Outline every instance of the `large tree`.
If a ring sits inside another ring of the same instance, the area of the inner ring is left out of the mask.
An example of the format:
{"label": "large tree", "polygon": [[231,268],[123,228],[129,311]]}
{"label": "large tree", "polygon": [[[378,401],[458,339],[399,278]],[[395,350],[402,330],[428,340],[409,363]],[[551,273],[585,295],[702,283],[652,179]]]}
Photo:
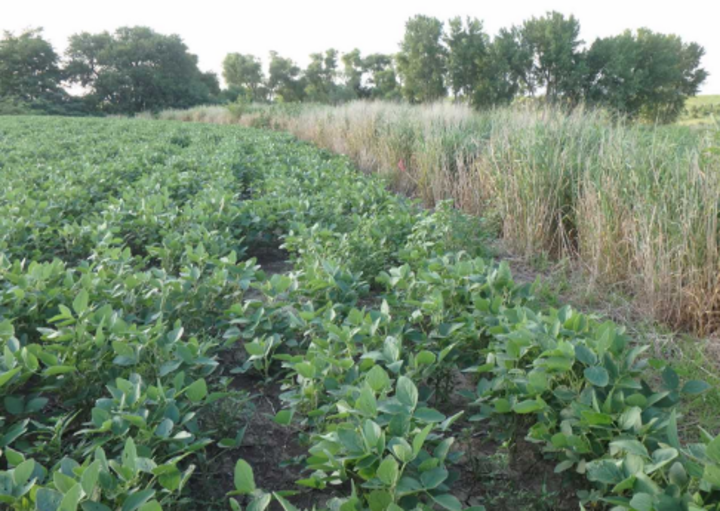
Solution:
{"label": "large tree", "polygon": [[487,35],[483,30],[482,22],[474,18],[467,18],[464,23],[460,16],[450,20],[448,25],[449,30],[444,39],[449,51],[447,61],[448,81],[453,93],[456,98],[464,97],[468,99],[476,88],[477,83],[484,78],[487,73],[490,41]]}
{"label": "large tree", "polygon": [[522,30],[522,34],[524,41],[533,53],[533,66],[532,71],[533,85],[545,88],[545,96],[548,101],[555,102],[563,97],[573,103],[579,100],[585,73],[583,55],[580,48],[584,41],[579,39],[580,27],[579,21],[573,16],[566,18],[563,14],[556,12],[549,12],[546,16],[539,18],[534,17],[524,23]]}
{"label": "large tree", "polygon": [[69,79],[89,89],[89,97],[101,111],[116,113],[130,113],[167,108],[185,108],[211,101],[211,89],[215,88],[213,78],[199,70],[197,57],[189,52],[187,47],[179,36],[160,34],[147,27],[122,27],[112,34],[106,32],[98,34],[82,33],[71,36],[67,56],[69,60],[67,71]]}
{"label": "large tree", "polygon": [[294,102],[304,100],[304,95],[305,83],[301,73],[301,69],[290,59],[282,57],[275,51],[270,52],[269,74],[267,84],[269,90],[275,100],[282,102]]}
{"label": "large tree", "polygon": [[405,32],[400,51],[397,56],[398,71],[403,83],[403,94],[407,100],[413,103],[423,102],[436,100],[446,95],[444,75],[446,70],[447,58],[447,49],[442,45],[443,24],[440,20],[430,17],[419,15],[412,18],[406,23]]}
{"label": "large tree", "polygon": [[228,53],[223,61],[223,77],[229,88],[234,89],[241,95],[249,100],[258,101],[264,100],[266,96],[265,79],[260,60],[253,55],[236,53]]}
{"label": "large tree", "polygon": [[402,97],[400,86],[397,79],[397,74],[394,66],[393,57],[390,55],[376,53],[367,56],[363,61],[364,68],[368,74],[367,89],[367,96],[373,99],[382,100],[400,100]]}
{"label": "large tree", "polygon": [[42,37],[42,29],[35,29],[25,31],[17,36],[9,32],[5,32],[3,37],[0,41],[0,97],[9,98],[28,103],[44,100],[49,101],[59,100],[63,93],[60,85],[62,74],[59,64],[60,59],[50,43]]}
{"label": "large tree", "polygon": [[337,85],[335,81],[337,75],[338,61],[338,52],[334,49],[330,49],[323,53],[314,53],[310,55],[310,62],[304,74],[305,82],[305,96],[307,100],[315,102],[326,103],[333,102],[337,91]]}
{"label": "large tree", "polygon": [[699,65],[705,49],[694,43],[686,44],[677,36],[656,33],[643,28],[635,34],[629,31],[617,36],[598,39],[594,42],[587,54],[588,76],[586,84],[586,97],[588,102],[609,107],[632,117],[643,117],[653,122],[672,122],[680,115],[688,97],[695,95],[708,74]]}
{"label": "large tree", "polygon": [[518,29],[502,29],[488,47],[481,73],[475,79],[470,100],[472,105],[478,109],[511,103],[518,94],[530,91],[532,86],[530,74],[532,66],[532,56],[529,50],[523,46]]}
{"label": "large tree", "polygon": [[363,59],[360,50],[356,48],[352,51],[344,54],[341,59],[343,63],[343,73],[344,83],[347,90],[352,99],[355,99],[368,97],[368,90],[364,83],[364,76],[367,70]]}

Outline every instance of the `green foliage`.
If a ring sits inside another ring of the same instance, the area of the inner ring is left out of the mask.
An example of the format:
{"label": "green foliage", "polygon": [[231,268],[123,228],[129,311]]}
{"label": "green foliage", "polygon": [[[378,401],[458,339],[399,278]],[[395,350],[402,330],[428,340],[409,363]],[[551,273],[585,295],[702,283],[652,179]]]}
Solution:
{"label": "green foliage", "polygon": [[543,18],[532,18],[524,23],[522,29],[522,37],[526,46],[531,51],[533,63],[530,72],[532,79],[531,91],[537,88],[544,88],[546,101],[555,102],[562,99],[572,104],[579,102],[582,80],[586,73],[584,59],[578,48],[584,43],[579,39],[580,29],[579,21],[572,15],[568,18],[557,12],[550,12]]}
{"label": "green foliage", "polygon": [[347,89],[352,93],[353,99],[368,98],[367,90],[363,82],[363,76],[367,70],[359,49],[354,49],[353,51],[343,54],[341,58],[343,65],[343,75]]}
{"label": "green foliage", "polygon": [[[429,211],[389,191],[380,179],[357,173],[348,162],[283,135],[230,126],[187,125],[141,120],[2,119],[0,163],[7,186],[0,194],[0,340],[1,444],[5,460],[0,476],[0,500],[10,509],[158,510],[187,508],[198,496],[188,489],[195,472],[213,472],[213,448],[225,453],[242,446],[245,428],[213,427],[208,413],[248,402],[248,396],[231,385],[233,373],[262,376],[257,385],[280,382],[282,408],[270,416],[275,425],[301,430],[308,450],[298,487],[314,492],[338,487],[326,508],[359,511],[434,509],[463,510],[453,486],[460,478],[455,432],[466,413],[453,404],[466,397],[473,419],[490,422],[489,431],[513,447],[521,434],[557,461],[557,471],[573,471],[587,479],[589,489],[579,495],[588,506],[607,502],[621,509],[713,509],[719,497],[720,441],[708,434],[702,443],[686,445],[680,442],[677,405],[683,395],[697,396],[709,388],[700,381],[684,381],[671,367],[648,359],[621,327],[563,308],[546,308],[537,303],[532,286],[515,283],[507,263],[484,260],[467,234],[469,221],[446,201]],[[263,475],[242,458],[235,463],[229,502],[231,509],[267,510],[272,502],[293,511],[293,491],[266,491]],[[291,271],[269,275],[247,251],[280,243],[294,265]],[[452,383],[461,371],[473,378],[474,390],[457,391]]]}
{"label": "green foliage", "polygon": [[253,101],[262,101],[266,98],[267,92],[264,85],[265,79],[261,63],[257,58],[251,55],[245,55],[237,53],[231,53],[226,55],[223,61],[223,76],[228,87],[237,89],[239,94],[241,93],[245,99]]}
{"label": "green foliage", "polygon": [[335,80],[337,74],[338,58],[338,54],[337,50],[331,49],[323,53],[314,53],[310,55],[310,62],[304,73],[305,84],[306,82],[304,93],[307,100],[312,102],[331,103],[333,98],[336,97],[335,91],[337,87]]}
{"label": "green foliage", "polygon": [[447,61],[448,75],[448,82],[456,98],[461,96],[466,97],[471,96],[477,87],[477,83],[487,73],[489,56],[488,48],[490,44],[489,37],[483,31],[482,21],[468,18],[464,25],[461,18],[457,17],[448,22],[449,32],[445,37],[445,42],[448,47],[448,57]]}
{"label": "green foliage", "polygon": [[[521,25],[501,29],[493,39],[485,33],[480,19],[456,17],[448,21],[447,30],[439,19],[420,15],[408,19],[398,55],[374,54],[363,57],[358,48],[341,56],[336,49],[311,54],[306,70],[276,52],[270,52],[268,77],[264,75],[261,61],[250,54],[228,53],[221,64],[227,88],[221,90],[216,73],[199,71],[197,57],[190,53],[179,35],[162,35],[146,27],[123,27],[112,33],[79,33],[70,37],[65,68],[50,43],[43,39],[41,30],[30,30],[16,36],[7,32],[0,43],[0,114],[13,115],[38,113],[64,115],[156,113],[163,109],[185,109],[204,104],[232,104],[236,112],[252,102],[294,103],[303,101],[333,105],[363,98],[418,103],[439,101],[451,91],[455,99],[479,109],[509,104],[515,100],[543,94],[543,101],[572,108],[584,103],[609,109],[624,116],[668,124],[678,119],[688,98],[697,94],[708,73],[699,66],[705,50],[695,43],[684,43],[678,36],[655,33],[645,29],[595,40],[589,49],[581,49],[579,20],[553,11],[540,18],[531,18]],[[80,97],[71,96],[60,86],[63,81],[84,87],[88,92]],[[703,117],[714,112],[706,109],[695,113]]]}
{"label": "green foliage", "polygon": [[6,31],[0,42],[0,97],[13,97],[27,103],[55,97],[61,93],[60,82],[63,77],[60,67],[60,58],[48,41],[44,39],[41,29],[26,31],[16,36]]}
{"label": "green foliage", "polygon": [[42,29],[25,30],[20,36],[5,32],[0,42],[0,115],[25,115],[42,114],[65,115],[84,115],[88,113],[87,107],[81,99],[70,96],[61,87],[61,83],[64,78],[64,70],[60,68],[60,58],[48,41],[43,38]]}
{"label": "green foliage", "polygon": [[187,47],[179,36],[160,34],[147,27],[121,27],[112,34],[107,32],[92,34],[85,32],[70,36],[67,54],[69,60],[66,69],[67,79],[89,89],[87,100],[101,112],[130,114],[146,111],[156,111],[166,108],[186,108],[199,104],[210,102],[212,93],[218,91],[217,78],[209,74],[204,74],[197,68],[198,57],[188,52]]}
{"label": "green foliage", "polygon": [[588,51],[587,60],[589,71],[586,97],[589,102],[608,106],[631,117],[641,117],[649,121],[666,123],[675,121],[683,111],[687,98],[694,96],[707,76],[707,72],[700,68],[700,61],[704,54],[703,48],[694,43],[684,43],[678,36],[655,33],[646,29],[641,29],[634,33],[627,31],[620,35],[596,40]]}
{"label": "green foliage", "polygon": [[289,59],[282,57],[275,52],[270,52],[269,73],[267,86],[272,96],[276,101],[283,102],[294,102],[304,99],[304,92],[305,84],[301,74],[301,70],[294,62]]}
{"label": "green foliage", "polygon": [[405,33],[397,59],[398,72],[403,82],[403,95],[410,103],[426,102],[436,100],[445,96],[445,78],[447,59],[447,50],[442,44],[443,23],[438,19],[417,15],[406,22]]}
{"label": "green foliage", "polygon": [[371,99],[386,100],[397,100],[401,99],[401,89],[397,78],[397,74],[392,56],[383,54],[370,54],[364,60],[364,65],[368,75],[369,96]]}

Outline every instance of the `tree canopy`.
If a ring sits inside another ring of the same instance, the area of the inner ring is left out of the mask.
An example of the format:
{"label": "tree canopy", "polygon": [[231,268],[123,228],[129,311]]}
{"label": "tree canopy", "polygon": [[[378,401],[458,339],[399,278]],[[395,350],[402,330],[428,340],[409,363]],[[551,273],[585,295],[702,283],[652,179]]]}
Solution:
{"label": "tree canopy", "polygon": [[475,18],[467,18],[464,23],[460,17],[456,17],[448,22],[449,30],[444,39],[448,48],[447,69],[449,85],[455,97],[470,97],[480,82],[488,73],[490,54],[489,50],[490,42],[488,35],[483,31],[483,25],[481,21]]}
{"label": "tree canopy", "polygon": [[[6,32],[0,42],[0,112],[113,113],[127,114],[171,108],[185,108],[204,103],[236,101],[317,102],[334,104],[355,99],[404,100],[413,103],[436,101],[449,97],[481,109],[510,103],[520,96],[573,107],[582,102],[653,122],[673,122],[683,110],[687,98],[697,94],[708,74],[700,65],[705,50],[697,44],[684,42],[680,37],[642,29],[597,39],[587,46],[581,38],[581,23],[575,17],[549,11],[545,16],[531,18],[519,25],[501,29],[494,37],[485,32],[481,19],[456,17],[446,22],[422,14],[408,19],[397,54],[374,53],[366,56],[357,48],[343,54],[333,48],[311,54],[304,69],[289,58],[270,52],[267,70],[258,56],[236,52],[228,53],[222,62],[223,90],[216,74],[200,71],[198,61],[178,35],[163,35],[147,27],[124,27],[112,32],[72,34],[63,60],[38,28],[16,35]],[[86,93],[81,97],[71,96],[63,86],[76,85]]]}
{"label": "tree canopy", "polygon": [[563,97],[573,102],[578,100],[585,69],[584,57],[579,47],[584,43],[579,39],[580,29],[580,24],[577,19],[572,16],[568,18],[557,12],[551,12],[540,18],[532,18],[524,23],[521,33],[524,45],[529,51],[532,57],[531,66],[528,73],[532,80],[530,89],[541,88],[545,89],[545,98],[551,102],[556,102]]}
{"label": "tree canopy", "polygon": [[683,108],[687,97],[696,95],[702,83],[709,74],[699,66],[704,52],[703,48],[694,43],[686,44],[678,36],[659,34],[646,29],[640,29],[635,33],[628,31],[620,35],[596,40],[587,53],[588,76],[585,86],[587,102],[610,107],[633,117],[641,116],[653,121],[670,122],[677,118]]}
{"label": "tree canopy", "polygon": [[187,47],[178,35],[162,35],[147,27],[122,27],[112,34],[105,32],[98,34],[82,33],[71,36],[67,56],[69,60],[66,71],[68,80],[81,85],[89,90],[88,99],[98,110],[113,113],[131,113],[168,108],[185,108],[208,102],[217,79],[201,72],[198,67],[198,58],[189,52]]}
{"label": "tree canopy", "polygon": [[398,72],[403,82],[403,95],[411,103],[425,102],[436,100],[446,95],[445,80],[447,61],[447,48],[442,44],[443,28],[443,23],[435,18],[420,15],[412,18],[406,23],[406,30],[397,59]]}
{"label": "tree canopy", "polygon": [[223,62],[223,77],[229,88],[235,88],[239,93],[234,97],[241,95],[247,99],[255,101],[261,101],[266,98],[267,92],[265,85],[265,78],[260,59],[252,55],[236,53],[229,53],[225,58]]}
{"label": "tree canopy", "polygon": [[60,85],[63,78],[63,72],[60,66],[60,58],[50,43],[42,37],[42,29],[26,30],[17,36],[7,31],[0,41],[0,99],[3,108],[16,113],[26,113],[39,109],[54,113],[67,113],[63,108],[72,101]]}

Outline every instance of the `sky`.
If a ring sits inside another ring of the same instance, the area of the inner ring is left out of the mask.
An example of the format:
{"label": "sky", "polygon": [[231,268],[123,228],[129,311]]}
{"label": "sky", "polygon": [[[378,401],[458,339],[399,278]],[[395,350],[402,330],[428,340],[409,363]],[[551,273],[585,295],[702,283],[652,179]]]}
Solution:
{"label": "sky", "polygon": [[159,32],[180,34],[192,52],[198,55],[201,70],[220,73],[223,57],[230,52],[248,53],[260,56],[266,64],[268,54],[272,49],[304,66],[308,61],[308,54],[333,47],[343,52],[358,48],[365,54],[377,52],[395,53],[403,34],[405,21],[416,13],[434,16],[444,21],[457,15],[476,17],[484,21],[487,32],[492,35],[500,29],[552,10],[575,15],[581,22],[581,38],[589,44],[597,37],[615,35],[627,29],[648,28],[657,32],[678,34],[684,40],[700,43],[707,50],[702,65],[710,74],[702,89],[701,94],[720,94],[720,0],[655,1],[617,0],[592,1],[582,0],[364,0],[351,2],[336,0],[237,0],[233,1],[141,0],[110,1],[102,0],[0,0],[0,29],[18,32],[26,28],[43,27],[46,36],[60,52],[64,52],[69,36],[80,31],[96,32],[134,25],[148,26]]}

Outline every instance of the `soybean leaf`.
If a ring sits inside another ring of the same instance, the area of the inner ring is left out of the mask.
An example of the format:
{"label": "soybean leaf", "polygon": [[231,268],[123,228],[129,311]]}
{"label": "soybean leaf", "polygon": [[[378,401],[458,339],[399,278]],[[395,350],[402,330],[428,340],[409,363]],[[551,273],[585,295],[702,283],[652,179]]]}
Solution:
{"label": "soybean leaf", "polygon": [[234,471],[234,484],[236,491],[235,493],[240,495],[253,493],[256,488],[253,471],[250,465],[242,459],[238,459]]}
{"label": "soybean leaf", "polygon": [[604,368],[599,366],[593,366],[585,369],[584,374],[586,379],[593,385],[601,388],[606,387],[609,383],[609,375],[608,371]]}
{"label": "soybean leaf", "polygon": [[391,487],[395,485],[397,481],[399,473],[399,467],[397,462],[393,456],[387,456],[380,465],[377,470],[377,476],[385,485]]}
{"label": "soybean leaf", "polygon": [[709,384],[703,381],[697,380],[691,380],[686,382],[682,389],[682,393],[690,395],[695,395],[700,394],[706,391],[712,387]]}
{"label": "soybean leaf", "polygon": [[201,401],[206,397],[208,392],[207,387],[206,381],[201,378],[192,383],[186,390],[186,394],[189,400],[194,403],[197,403]]}
{"label": "soybean leaf", "polygon": [[79,315],[83,314],[87,310],[89,299],[89,295],[86,289],[82,289],[77,295],[73,302],[72,306],[74,311]]}
{"label": "soybean leaf", "polygon": [[418,402],[418,390],[414,383],[409,378],[402,376],[398,379],[396,393],[396,398],[404,405],[414,410]]}

